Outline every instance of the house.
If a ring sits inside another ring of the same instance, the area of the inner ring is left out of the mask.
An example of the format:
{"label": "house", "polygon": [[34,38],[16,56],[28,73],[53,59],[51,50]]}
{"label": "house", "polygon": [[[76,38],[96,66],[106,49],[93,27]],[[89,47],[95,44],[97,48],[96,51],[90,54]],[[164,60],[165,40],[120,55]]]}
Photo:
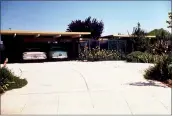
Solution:
{"label": "house", "polygon": [[[95,40],[84,38],[79,41],[84,45],[86,44],[87,46],[88,44],[88,48],[91,49],[96,47],[97,46],[101,47],[100,48],[100,49],[115,50],[121,53],[123,53],[127,54],[132,52],[133,50],[133,44],[131,40],[131,38],[135,38],[137,36],[127,35],[105,35],[107,36],[103,36],[98,39],[99,40]],[[156,38],[156,36],[146,36],[146,38],[150,39],[152,38]]]}
{"label": "house", "polygon": [[[133,44],[131,40],[131,38],[136,38],[136,36],[130,35],[118,35],[120,34],[116,35],[116,34],[114,35],[109,35],[103,36],[99,39],[107,38],[108,42],[108,49],[112,50],[116,50],[120,52],[122,52],[126,54],[127,54],[133,51]],[[156,36],[144,36],[149,39],[156,38]]]}

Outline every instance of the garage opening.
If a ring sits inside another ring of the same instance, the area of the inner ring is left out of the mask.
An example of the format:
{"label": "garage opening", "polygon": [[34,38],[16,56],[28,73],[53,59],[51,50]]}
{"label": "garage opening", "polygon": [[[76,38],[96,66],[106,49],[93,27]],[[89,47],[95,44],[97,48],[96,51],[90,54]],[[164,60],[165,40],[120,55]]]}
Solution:
{"label": "garage opening", "polygon": [[41,60],[48,61],[53,59],[57,60],[61,59],[74,60],[78,58],[79,50],[79,40],[82,36],[80,35],[88,35],[91,33],[85,32],[65,32],[61,33],[53,32],[40,32],[12,31],[2,31],[0,32],[1,36],[1,39],[3,42],[5,48],[3,52],[3,55],[0,56],[2,60],[1,59],[1,63],[3,62],[4,58],[8,58],[9,63],[15,63],[22,62],[25,60]]}

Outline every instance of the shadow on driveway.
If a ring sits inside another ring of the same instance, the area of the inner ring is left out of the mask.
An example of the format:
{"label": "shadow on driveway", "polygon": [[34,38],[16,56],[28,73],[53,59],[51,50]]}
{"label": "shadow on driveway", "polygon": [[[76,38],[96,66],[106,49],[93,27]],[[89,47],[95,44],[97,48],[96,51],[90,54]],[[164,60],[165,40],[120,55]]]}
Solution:
{"label": "shadow on driveway", "polygon": [[153,86],[158,87],[169,88],[165,85],[161,85],[161,84],[162,83],[158,84],[153,81],[150,81],[146,82],[139,82],[127,83],[128,85],[137,86]]}

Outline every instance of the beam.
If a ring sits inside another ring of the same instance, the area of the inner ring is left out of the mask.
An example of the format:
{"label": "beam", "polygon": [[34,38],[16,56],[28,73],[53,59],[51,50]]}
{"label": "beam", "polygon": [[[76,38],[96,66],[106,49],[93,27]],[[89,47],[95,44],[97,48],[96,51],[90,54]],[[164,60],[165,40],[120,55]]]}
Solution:
{"label": "beam", "polygon": [[40,36],[40,34],[38,34],[35,36],[36,38]]}
{"label": "beam", "polygon": [[74,35],[70,37],[74,38],[80,38],[82,36],[80,35]]}
{"label": "beam", "polygon": [[52,38],[57,38],[61,37],[61,35],[57,35]]}
{"label": "beam", "polygon": [[109,40],[108,39],[104,38],[99,38],[99,41]]}

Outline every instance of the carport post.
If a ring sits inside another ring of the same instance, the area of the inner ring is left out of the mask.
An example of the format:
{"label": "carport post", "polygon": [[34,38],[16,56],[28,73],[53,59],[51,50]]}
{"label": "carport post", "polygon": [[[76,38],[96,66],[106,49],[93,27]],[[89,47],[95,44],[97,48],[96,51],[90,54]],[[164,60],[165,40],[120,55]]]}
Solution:
{"label": "carport post", "polygon": [[74,39],[76,40],[72,40],[72,58],[73,60],[76,59],[78,51],[76,48],[76,44],[78,39]]}
{"label": "carport post", "polygon": [[88,46],[89,50],[91,49],[90,42],[91,44],[90,40],[91,41],[89,38],[88,42]]}
{"label": "carport post", "polygon": [[0,36],[0,69],[1,67],[1,61],[2,57],[1,54],[3,47],[3,41],[1,41],[1,34]]}
{"label": "carport post", "polygon": [[77,44],[78,42],[78,58],[79,56],[80,51],[81,53],[80,44],[80,40],[78,40]]}

